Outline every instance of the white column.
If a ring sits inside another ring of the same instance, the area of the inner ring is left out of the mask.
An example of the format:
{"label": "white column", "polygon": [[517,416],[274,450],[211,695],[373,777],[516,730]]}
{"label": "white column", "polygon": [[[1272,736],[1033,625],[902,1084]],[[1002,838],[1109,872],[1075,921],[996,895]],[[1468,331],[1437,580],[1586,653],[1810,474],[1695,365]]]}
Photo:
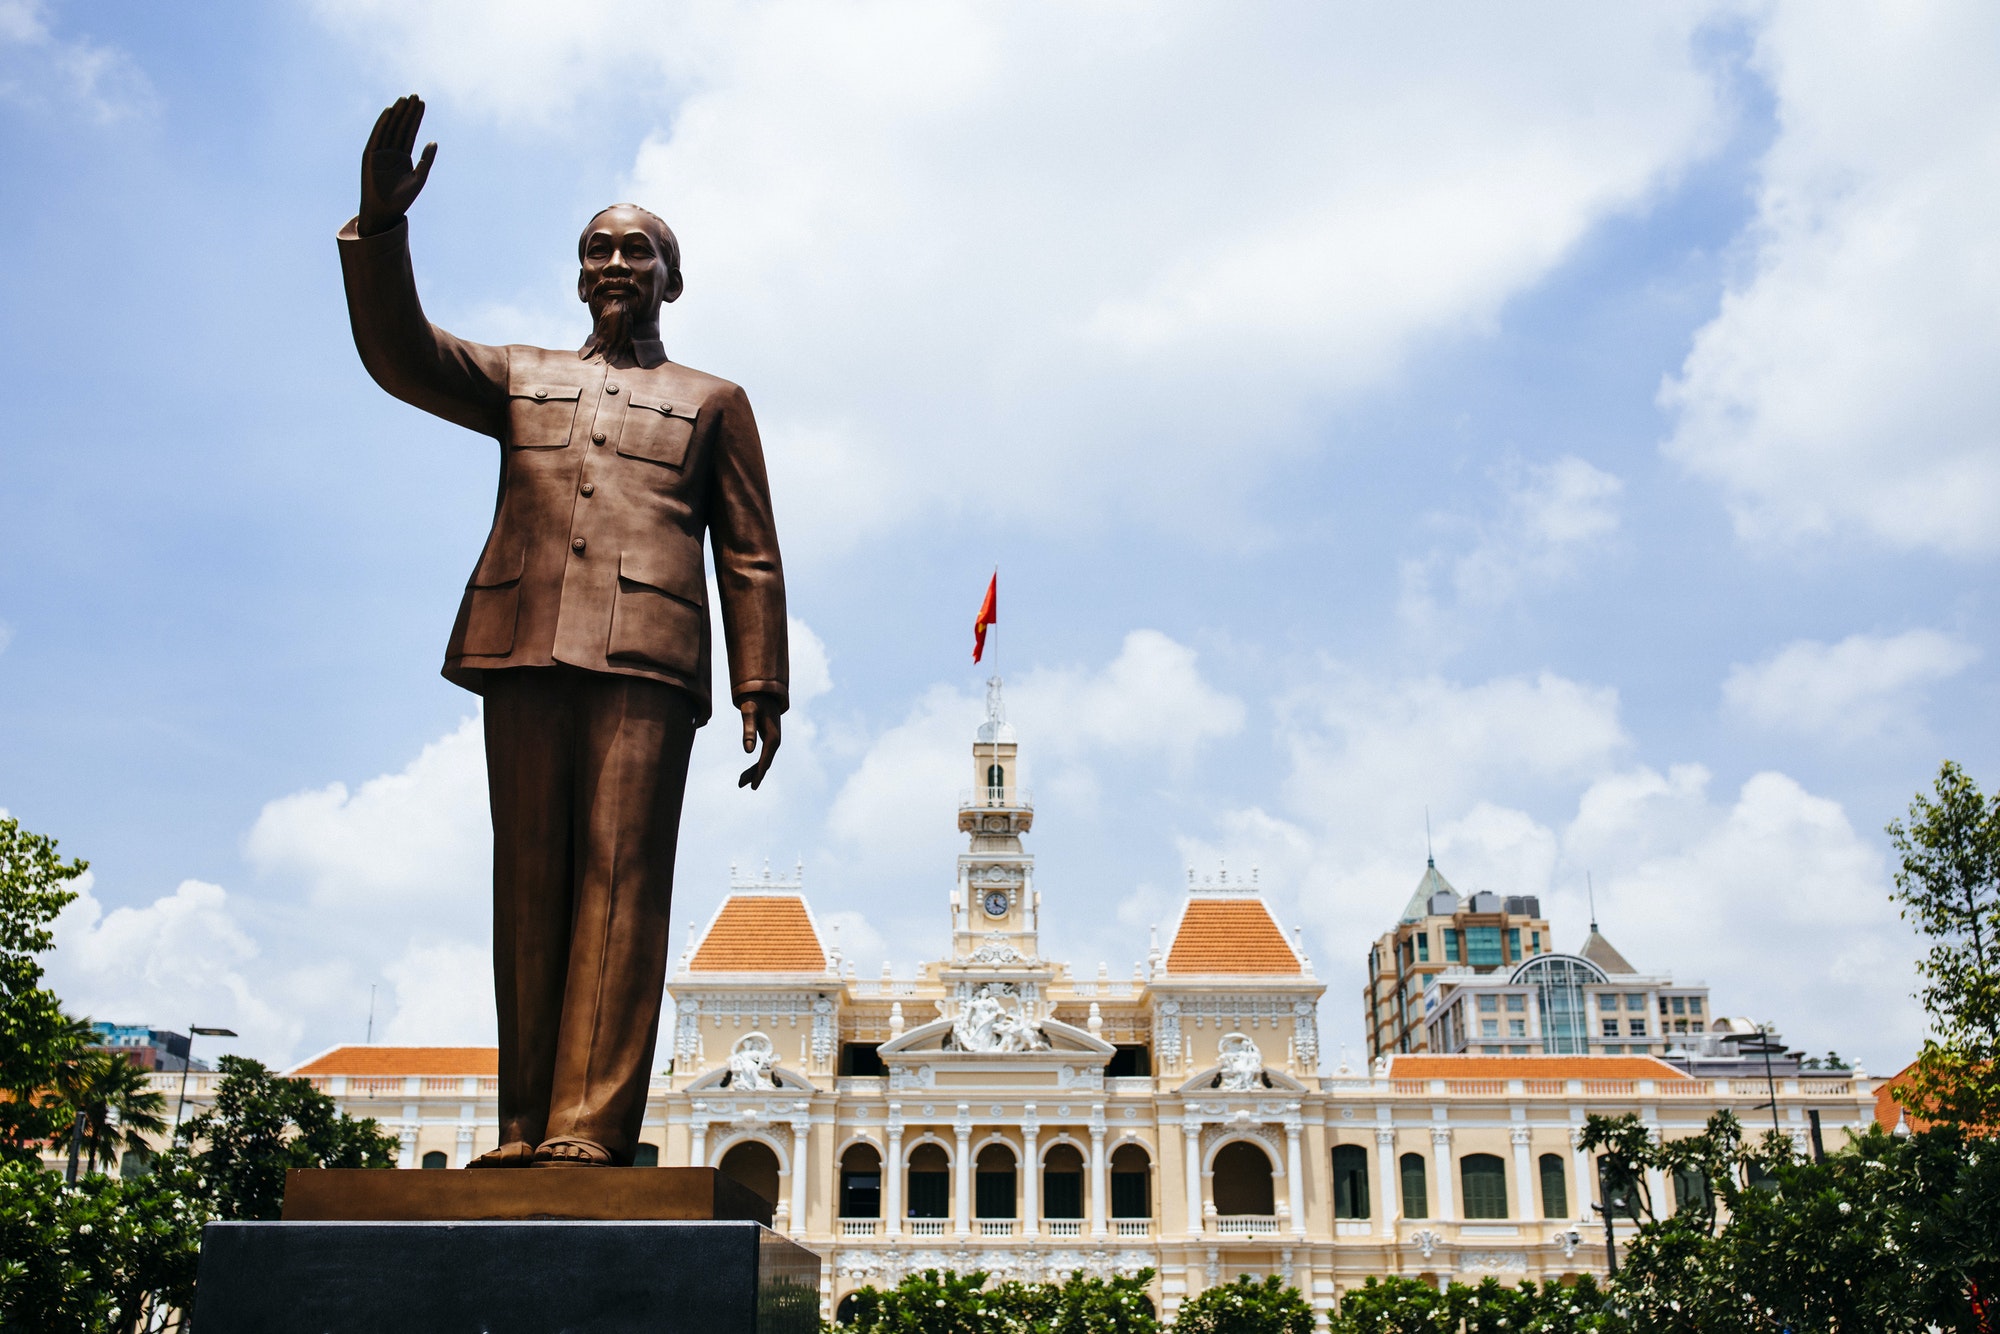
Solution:
{"label": "white column", "polygon": [[1089,1167],[1090,1185],[1089,1215],[1092,1236],[1103,1237],[1107,1235],[1107,1206],[1108,1180],[1107,1161],[1104,1149],[1106,1131],[1102,1123],[1091,1126],[1091,1143]]}
{"label": "white column", "polygon": [[1393,1239],[1396,1234],[1396,1222],[1401,1209],[1399,1172],[1395,1151],[1395,1132],[1390,1126],[1382,1125],[1376,1129],[1377,1156],[1377,1187],[1375,1207],[1380,1219],[1380,1232],[1383,1237]]}
{"label": "white column", "polygon": [[697,1167],[707,1166],[706,1155],[706,1141],[707,1121],[697,1118],[690,1121],[690,1150],[689,1165]]}
{"label": "white column", "polygon": [[457,1143],[454,1166],[462,1168],[471,1160],[475,1134],[477,1126],[475,1109],[469,1105],[461,1108],[461,1120],[457,1134]]}
{"label": "white column", "polygon": [[1198,1237],[1203,1233],[1203,1199],[1200,1143],[1201,1124],[1193,1119],[1184,1119],[1186,1189],[1188,1217],[1187,1229],[1189,1236]]}
{"label": "white column", "polygon": [[[1040,1125],[1030,1118],[1022,1125],[1025,1173],[1022,1180],[1021,1195],[1022,1236],[1038,1236],[1038,1192],[1040,1167],[1037,1146]],[[1035,1105],[1029,1104],[1025,1110],[1032,1117]]]}
{"label": "white column", "polygon": [[1448,1222],[1455,1220],[1453,1168],[1451,1150],[1451,1130],[1445,1125],[1432,1125],[1433,1155],[1437,1180],[1438,1220]]}
{"label": "white column", "polygon": [[1288,1185],[1288,1197],[1293,1235],[1302,1237],[1306,1234],[1304,1200],[1304,1174],[1301,1153],[1301,1126],[1295,1120],[1286,1124],[1287,1148],[1286,1170]]}
{"label": "white column", "polygon": [[882,1194],[885,1233],[892,1236],[900,1234],[903,1211],[903,1126],[900,1119],[900,1107],[892,1103],[890,1109],[891,1119],[888,1126],[888,1151],[883,1163]]}
{"label": "white column", "polygon": [[1590,1221],[1592,1216],[1591,1204],[1596,1192],[1596,1180],[1590,1155],[1582,1146],[1582,1126],[1572,1126],[1569,1133],[1573,1149],[1575,1169],[1575,1181],[1572,1188],[1577,1219],[1584,1222]]}
{"label": "white column", "polygon": [[417,1118],[414,1109],[405,1108],[406,1120],[400,1131],[399,1144],[398,1166],[405,1169],[416,1167],[415,1145],[418,1133]]}
{"label": "white column", "polygon": [[794,1236],[803,1236],[806,1231],[806,1217],[809,1182],[809,1159],[810,1123],[807,1118],[791,1121],[792,1131],[791,1191],[790,1230]]}
{"label": "white column", "polygon": [[1530,1148],[1530,1129],[1525,1125],[1515,1125],[1511,1131],[1514,1165],[1517,1183],[1518,1217],[1523,1220],[1531,1221],[1539,1217],[1535,1188],[1536,1176]]}
{"label": "white column", "polygon": [[965,1237],[970,1235],[973,1165],[970,1159],[970,1130],[969,1104],[959,1104],[956,1126],[956,1151],[954,1165],[954,1236]]}

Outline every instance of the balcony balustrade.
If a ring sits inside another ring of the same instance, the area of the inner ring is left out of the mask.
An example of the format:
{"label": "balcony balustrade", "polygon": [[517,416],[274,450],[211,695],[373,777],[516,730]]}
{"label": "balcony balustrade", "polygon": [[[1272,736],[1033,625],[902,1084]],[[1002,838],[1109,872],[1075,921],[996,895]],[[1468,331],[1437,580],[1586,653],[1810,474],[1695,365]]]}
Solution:
{"label": "balcony balustrade", "polygon": [[1274,1235],[1278,1229],[1278,1220],[1273,1216],[1249,1215],[1222,1215],[1215,1218],[1217,1234],[1223,1236],[1253,1236]]}

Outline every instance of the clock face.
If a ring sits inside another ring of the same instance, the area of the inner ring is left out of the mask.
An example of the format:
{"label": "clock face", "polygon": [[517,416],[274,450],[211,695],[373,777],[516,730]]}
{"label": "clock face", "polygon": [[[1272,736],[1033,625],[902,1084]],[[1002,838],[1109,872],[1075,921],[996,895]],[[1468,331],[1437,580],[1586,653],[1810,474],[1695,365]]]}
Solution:
{"label": "clock face", "polygon": [[1008,909],[1009,901],[1007,893],[1003,890],[994,889],[987,892],[983,900],[983,906],[986,913],[990,916],[998,918],[1005,915]]}

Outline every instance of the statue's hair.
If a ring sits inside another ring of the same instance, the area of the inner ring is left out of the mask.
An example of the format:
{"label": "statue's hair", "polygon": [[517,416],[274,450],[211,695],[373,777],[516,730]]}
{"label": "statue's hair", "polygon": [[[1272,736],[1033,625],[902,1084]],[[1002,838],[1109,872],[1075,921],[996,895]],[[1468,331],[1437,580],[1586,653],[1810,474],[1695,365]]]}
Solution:
{"label": "statue's hair", "polygon": [[616,209],[629,209],[641,213],[655,224],[663,241],[670,270],[679,270],[681,257],[677,237],[669,225],[657,215],[642,206],[630,203],[615,203],[601,209],[588,220],[579,237],[579,260],[581,260],[591,231],[592,224],[606,213]]}

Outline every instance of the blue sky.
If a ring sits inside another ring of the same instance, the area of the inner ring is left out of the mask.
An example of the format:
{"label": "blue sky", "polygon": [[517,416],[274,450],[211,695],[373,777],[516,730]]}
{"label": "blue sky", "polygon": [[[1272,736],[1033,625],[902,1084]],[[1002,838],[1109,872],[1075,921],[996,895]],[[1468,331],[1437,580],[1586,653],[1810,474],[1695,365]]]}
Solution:
{"label": "blue sky", "polygon": [[1127,972],[1193,869],[1254,866],[1328,982],[1327,1049],[1360,1048],[1360,960],[1421,873],[1428,807],[1441,869],[1462,888],[1540,894],[1565,944],[1582,938],[1588,874],[1604,929],[1638,964],[1709,982],[1718,1007],[1891,1069],[1922,1036],[1882,827],[1949,755],[1997,783],[1988,589],[2000,543],[2000,19],[1987,7],[1657,6],[739,5],[318,3],[181,10],[0,0],[0,330],[16,379],[0,461],[0,806],[94,863],[51,964],[63,996],[102,1018],[237,1027],[241,1050],[283,1062],[361,1033],[374,984],[378,1035],[417,1042],[489,1038],[485,822],[475,700],[437,677],[445,631],[490,514],[495,447],[389,400],[362,374],[347,332],[332,234],[353,211],[360,148],[377,109],[402,91],[424,93],[440,157],[411,223],[418,278],[434,320],[482,341],[580,342],[571,248],[580,222],[613,198],[652,206],[680,232],[689,289],[664,322],[670,356],[745,384],[766,437],[793,604],[797,703],[765,790],[737,792],[732,737],[712,727],[697,746],[675,915],[705,921],[736,863],[804,861],[811,898],[865,973],[943,948],[957,793],[982,695],[968,628],[989,569],[1001,566],[1000,660],[1038,803],[1039,878],[1058,955]]}

